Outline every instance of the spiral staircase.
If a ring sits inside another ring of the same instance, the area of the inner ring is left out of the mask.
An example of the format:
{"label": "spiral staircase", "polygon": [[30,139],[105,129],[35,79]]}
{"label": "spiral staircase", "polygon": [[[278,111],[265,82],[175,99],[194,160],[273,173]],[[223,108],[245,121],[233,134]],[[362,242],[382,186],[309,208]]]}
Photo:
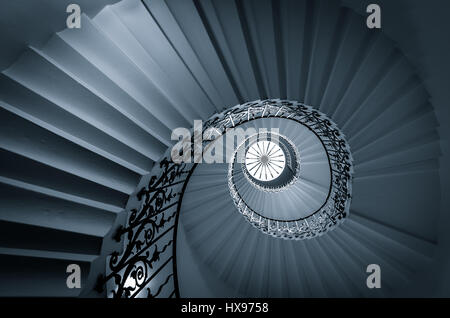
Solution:
{"label": "spiral staircase", "polygon": [[[166,240],[160,253],[171,254],[151,261],[173,264],[173,272],[158,282],[156,297],[380,297],[414,295],[448,248],[438,228],[447,220],[441,206],[443,170],[440,163],[442,143],[438,117],[427,85],[410,59],[384,32],[365,28],[365,18],[352,10],[352,1],[304,0],[235,0],[126,0],[113,2],[90,15],[82,14],[82,28],[58,30],[42,45],[28,46],[16,61],[0,74],[1,201],[0,216],[0,296],[69,296],[100,297],[111,296],[109,269],[119,255],[127,254],[127,226],[149,193],[152,176],[157,176],[172,145],[171,131],[178,127],[191,127],[197,118],[206,121],[238,104],[297,101],[330,118],[345,136],[353,159],[352,193],[349,213],[342,223],[321,236],[299,240],[286,240],[267,235],[250,224],[238,211],[229,188],[229,164],[190,164],[186,183],[179,183],[181,197],[173,215],[165,220],[172,231]],[[241,128],[275,128],[298,148],[300,160],[300,179],[282,192],[266,192],[250,183],[239,169],[234,182],[249,207],[272,218],[293,219],[305,217],[325,202],[330,184],[329,159],[320,139],[304,126],[285,117],[272,116],[242,123]],[[69,289],[66,285],[66,266],[73,263],[81,265],[83,289]],[[382,289],[368,289],[366,267],[376,263],[382,268]],[[165,284],[173,284],[175,291],[162,291]],[[418,294],[435,295],[432,287]]]}

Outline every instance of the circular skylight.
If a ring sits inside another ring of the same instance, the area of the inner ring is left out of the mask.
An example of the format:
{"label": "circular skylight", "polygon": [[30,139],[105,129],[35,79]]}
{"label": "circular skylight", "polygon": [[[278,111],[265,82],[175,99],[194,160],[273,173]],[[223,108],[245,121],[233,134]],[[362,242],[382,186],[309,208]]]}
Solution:
{"label": "circular skylight", "polygon": [[258,141],[249,147],[245,155],[245,163],[247,171],[251,176],[260,181],[272,181],[279,177],[285,168],[286,160],[284,151],[279,146],[277,143],[270,141]]}

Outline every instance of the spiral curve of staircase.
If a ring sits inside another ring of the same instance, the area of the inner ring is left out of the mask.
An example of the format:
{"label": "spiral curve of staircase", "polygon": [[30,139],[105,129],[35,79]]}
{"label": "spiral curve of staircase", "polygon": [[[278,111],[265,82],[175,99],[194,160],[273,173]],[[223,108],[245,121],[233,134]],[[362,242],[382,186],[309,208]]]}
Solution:
{"label": "spiral curve of staircase", "polygon": [[[416,273],[426,270],[435,255],[440,204],[439,159],[441,154],[437,120],[427,89],[411,64],[395,44],[381,32],[364,28],[365,19],[337,1],[317,0],[244,0],[228,1],[206,0],[124,0],[106,7],[93,17],[82,15],[82,28],[61,30],[41,47],[29,47],[14,64],[0,74],[1,151],[0,280],[7,289],[0,289],[0,295],[36,296],[105,296],[94,289],[98,276],[104,273],[110,253],[123,250],[123,240],[116,240],[117,229],[125,224],[143,180],[147,181],[175,141],[171,140],[171,131],[178,127],[192,127],[194,120],[205,120],[231,107],[252,101],[293,100],[309,105],[333,120],[346,137],[353,159],[352,195],[349,215],[341,225],[319,237],[305,240],[283,240],[272,237],[251,226],[237,211],[228,186],[228,164],[199,164],[189,178],[180,207],[176,245],[178,286],[181,297],[328,297],[373,297],[399,295],[413,283]],[[277,128],[294,143],[300,153],[302,174],[299,181],[280,193],[268,193],[256,188],[241,175],[236,179],[239,189],[251,207],[268,215],[288,219],[305,217],[298,211],[313,211],[324,202],[330,180],[326,155],[317,137],[287,118],[263,118],[244,124],[256,128]],[[82,290],[66,289],[66,265],[80,263],[85,283]],[[379,290],[366,289],[367,264],[379,264],[383,271],[383,288]]]}

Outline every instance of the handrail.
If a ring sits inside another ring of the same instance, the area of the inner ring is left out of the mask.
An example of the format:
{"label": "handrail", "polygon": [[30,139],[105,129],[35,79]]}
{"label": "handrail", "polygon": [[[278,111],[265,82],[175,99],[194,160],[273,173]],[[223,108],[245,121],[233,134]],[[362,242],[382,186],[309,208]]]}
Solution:
{"label": "handrail", "polygon": [[[101,292],[106,289],[108,297],[120,298],[125,297],[179,297],[176,258],[177,227],[183,195],[190,178],[198,164],[176,163],[170,160],[170,148],[148,176],[144,177],[139,190],[130,200],[135,206],[128,209],[129,213],[126,225],[118,229],[115,236],[118,241],[123,241],[123,250],[113,252],[107,259],[106,275],[98,278],[97,290]],[[311,234],[315,226],[321,226],[320,218],[328,220],[334,225],[348,213],[351,185],[352,161],[348,145],[340,132],[330,120],[312,108],[301,103],[278,100],[260,100],[236,106],[212,117],[204,124],[203,130],[213,127],[223,135],[228,129],[256,119],[278,117],[300,122],[313,131],[323,142],[325,149],[331,149],[327,154],[332,167],[334,191],[329,192],[333,199],[322,209],[320,215],[313,214],[312,223],[305,219]],[[280,227],[278,221],[276,227],[278,233],[289,233],[289,228]],[[273,235],[275,227],[268,221],[266,228],[268,233]],[[213,141],[203,141],[204,149]],[[332,209],[338,211],[332,215],[326,212]],[[241,199],[238,208],[243,205]],[[319,230],[313,233],[319,234]],[[264,228],[264,224],[259,224]]]}

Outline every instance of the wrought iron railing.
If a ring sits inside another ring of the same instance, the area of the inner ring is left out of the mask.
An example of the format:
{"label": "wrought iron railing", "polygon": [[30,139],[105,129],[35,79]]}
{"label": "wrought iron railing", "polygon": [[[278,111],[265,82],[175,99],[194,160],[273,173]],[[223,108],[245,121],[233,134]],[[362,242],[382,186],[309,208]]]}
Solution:
{"label": "wrought iron railing", "polygon": [[[97,291],[106,290],[108,297],[122,298],[145,297],[179,297],[176,263],[176,250],[177,226],[183,194],[191,175],[197,164],[187,163],[178,164],[170,160],[170,148],[164,157],[154,168],[149,176],[144,177],[139,190],[130,200],[128,218],[126,224],[118,230],[115,237],[119,241],[123,240],[123,250],[116,251],[108,257],[106,275],[98,278]],[[348,211],[349,199],[351,191],[351,156],[347,144],[339,131],[331,121],[310,107],[295,102],[276,100],[266,100],[242,104],[211,117],[203,126],[203,132],[212,127],[222,135],[229,129],[259,118],[276,117],[295,120],[313,130],[322,141],[327,151],[333,175],[333,187],[329,194],[330,200],[314,215],[312,220],[301,224],[294,222],[295,226],[305,229],[300,233],[318,233],[330,224],[332,225],[343,219]],[[278,222],[262,222],[255,220],[253,212],[249,213],[238,193],[232,195],[240,212],[253,224],[270,234],[277,233],[291,233],[291,224],[282,225]],[[203,150],[213,141],[203,140]]]}
{"label": "wrought iron railing", "polygon": [[176,263],[174,250],[176,245],[175,237],[177,217],[185,184],[191,168],[190,164],[175,164],[165,157],[152,172],[152,176],[147,178],[145,184],[135,195],[135,207],[130,209],[126,225],[118,229],[116,236],[117,240],[124,239],[124,247],[122,253],[115,251],[107,260],[107,268],[106,277],[99,277],[99,292],[106,286],[108,297],[123,298],[145,297],[149,298],[160,297],[176,297],[178,292],[175,273]]}
{"label": "wrought iron railing", "polygon": [[[318,236],[335,227],[346,217],[349,211],[351,194],[352,159],[349,147],[343,135],[331,120],[311,107],[300,103],[287,101],[272,100],[270,101],[262,101],[251,106],[252,118],[276,117],[289,119],[305,126],[315,134],[321,142],[327,154],[331,178],[329,190],[327,197],[323,204],[317,209],[304,218],[291,220],[285,220],[269,218],[251,208],[239,193],[235,180],[236,150],[233,156],[228,173],[228,186],[235,205],[240,213],[254,226],[265,233],[276,237],[288,239],[303,239]],[[238,125],[243,124],[235,119],[233,124]]]}

